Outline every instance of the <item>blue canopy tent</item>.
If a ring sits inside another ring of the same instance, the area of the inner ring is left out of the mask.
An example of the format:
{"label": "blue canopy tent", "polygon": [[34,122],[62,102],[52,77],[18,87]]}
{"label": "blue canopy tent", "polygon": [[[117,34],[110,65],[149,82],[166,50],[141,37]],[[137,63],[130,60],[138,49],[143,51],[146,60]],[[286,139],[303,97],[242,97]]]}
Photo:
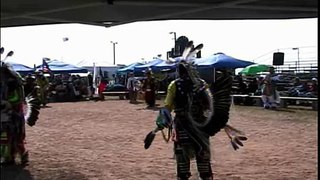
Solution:
{"label": "blue canopy tent", "polygon": [[151,67],[160,63],[164,61],[166,61],[158,58],[157,58],[153,60],[148,63],[142,65],[136,66],[134,68],[134,72],[136,73],[140,73],[148,69],[148,68],[152,68]]}
{"label": "blue canopy tent", "polygon": [[203,77],[203,79],[209,83],[211,83],[215,81],[215,70],[218,69],[230,69],[243,68],[256,63],[248,61],[237,59],[233,57],[226,55],[223,53],[217,53],[213,55],[210,55],[212,56],[197,59],[196,58],[194,62],[197,66],[197,68],[201,77]]}
{"label": "blue canopy tent", "polygon": [[161,62],[152,66],[151,67],[152,70],[156,72],[165,71],[171,71],[176,69],[176,67],[177,63],[175,62],[170,63],[166,61],[162,61],[164,62]]}
{"label": "blue canopy tent", "polygon": [[134,68],[137,66],[143,65],[143,63],[138,62],[134,62],[136,63],[133,63],[125,67],[118,69],[117,72],[122,73],[126,73],[134,71]]}
{"label": "blue canopy tent", "polygon": [[215,68],[226,68],[230,69],[243,68],[250,65],[255,64],[255,63],[248,61],[237,59],[230,56],[226,55],[223,53],[217,53],[208,57],[202,58],[200,58],[195,60],[195,64],[201,69],[202,68],[206,68],[210,67]]}
{"label": "blue canopy tent", "polygon": [[26,75],[30,73],[33,73],[34,72],[34,68],[32,68],[22,64],[11,62],[9,62],[7,63],[11,65],[13,70],[14,70],[22,75]]}
{"label": "blue canopy tent", "polygon": [[[50,60],[52,61],[48,61],[47,64],[52,73],[56,74],[65,73],[86,73],[89,71],[86,68],[78,67],[74,65],[65,63],[61,61],[55,60]],[[41,71],[43,69],[44,65],[43,64],[38,66],[37,67],[36,71]]]}

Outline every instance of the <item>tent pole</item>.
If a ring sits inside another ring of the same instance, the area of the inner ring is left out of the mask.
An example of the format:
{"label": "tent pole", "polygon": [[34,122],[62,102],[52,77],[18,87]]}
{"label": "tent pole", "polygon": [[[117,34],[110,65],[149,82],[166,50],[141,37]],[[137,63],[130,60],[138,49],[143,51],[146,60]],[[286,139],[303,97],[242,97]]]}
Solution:
{"label": "tent pole", "polygon": [[213,81],[215,84],[215,77],[216,79],[215,72],[215,68],[213,68]]}

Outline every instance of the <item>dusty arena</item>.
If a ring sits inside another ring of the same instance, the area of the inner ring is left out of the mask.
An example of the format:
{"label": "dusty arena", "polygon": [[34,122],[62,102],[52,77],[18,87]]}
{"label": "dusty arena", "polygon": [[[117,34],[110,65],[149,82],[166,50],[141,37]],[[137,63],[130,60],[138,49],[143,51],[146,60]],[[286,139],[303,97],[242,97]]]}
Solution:
{"label": "dusty arena", "polygon": [[[129,104],[127,100],[120,100],[109,97],[104,101],[88,101],[69,103],[52,103],[41,109],[40,119],[34,127],[27,127],[27,147],[30,153],[30,165],[23,169],[13,166],[1,167],[1,180],[171,180],[176,179],[172,143],[164,143],[161,134],[157,135],[150,149],[145,150],[143,146],[143,140],[146,134],[156,126],[154,122],[159,109],[146,109],[143,101],[137,104]],[[304,109],[290,108],[274,110],[265,110],[260,107],[252,106],[232,106],[229,123],[245,132],[248,138],[243,147],[235,152],[230,144],[227,135],[222,131],[215,136],[211,138],[213,172],[215,180],[318,180],[318,119],[317,112],[308,108]],[[195,164],[193,162],[191,180],[196,180],[197,176]],[[157,103],[160,107],[162,102],[158,99]]]}

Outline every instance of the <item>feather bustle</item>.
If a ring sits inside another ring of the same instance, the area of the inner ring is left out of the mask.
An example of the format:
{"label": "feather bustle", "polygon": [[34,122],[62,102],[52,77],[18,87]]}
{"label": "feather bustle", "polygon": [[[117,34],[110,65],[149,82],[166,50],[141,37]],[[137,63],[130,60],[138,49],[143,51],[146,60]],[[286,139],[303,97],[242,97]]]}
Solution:
{"label": "feather bustle", "polygon": [[33,97],[32,95],[28,95],[25,99],[26,106],[25,119],[27,123],[31,126],[35,124],[39,117],[38,118],[40,111],[40,105],[39,101],[37,97]]}

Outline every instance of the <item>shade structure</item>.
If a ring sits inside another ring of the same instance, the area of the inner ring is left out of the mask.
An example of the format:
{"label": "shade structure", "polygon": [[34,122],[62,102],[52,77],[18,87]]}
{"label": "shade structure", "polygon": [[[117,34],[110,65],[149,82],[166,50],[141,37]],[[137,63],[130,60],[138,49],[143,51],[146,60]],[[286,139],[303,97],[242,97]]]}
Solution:
{"label": "shade structure", "polygon": [[[52,73],[57,73],[55,74],[64,73],[86,73],[89,71],[86,68],[78,67],[74,65],[66,63],[61,61],[56,60],[52,60],[47,62],[48,66]],[[38,66],[37,67],[36,71],[40,71],[42,70],[44,65],[43,64]]]}
{"label": "shade structure", "polygon": [[257,0],[253,1],[215,0],[170,0],[165,1],[161,0],[121,0],[73,0],[66,1],[48,0],[44,1],[38,0],[1,0],[1,27],[25,26],[32,25],[70,23],[79,23],[104,27],[116,26],[139,21],[177,20],[224,20],[273,19],[318,18],[318,0],[285,0],[277,1]]}
{"label": "shade structure", "polygon": [[157,58],[155,59],[154,59],[148,63],[142,65],[136,66],[134,68],[134,72],[138,72],[136,73],[142,72],[153,66],[158,64],[164,61],[165,61],[165,60]]}
{"label": "shade structure", "polygon": [[133,69],[137,66],[143,65],[143,63],[137,62],[130,64],[129,65],[124,67],[117,70],[117,72],[124,73],[130,72],[135,70]]}
{"label": "shade structure", "polygon": [[29,67],[25,65],[19,63],[9,62],[7,63],[10,64],[13,70],[20,73],[21,74],[25,75],[26,74],[32,73],[34,72],[34,68]]}
{"label": "shade structure", "polygon": [[194,61],[196,65],[200,68],[206,68],[210,67],[215,68],[226,68],[230,69],[243,68],[250,65],[254,64],[253,62],[242,60],[226,55],[223,53],[217,53],[213,55],[210,55],[212,56],[196,59]]}
{"label": "shade structure", "polygon": [[240,73],[244,75],[256,75],[258,73],[264,72],[268,72],[270,68],[274,67],[272,65],[258,64],[252,64],[254,65],[250,65],[246,67],[238,73]]}
{"label": "shade structure", "polygon": [[177,63],[178,62],[174,62],[165,61],[161,62],[155,65],[151,66],[151,69],[156,72],[165,71],[171,71],[176,69]]}

